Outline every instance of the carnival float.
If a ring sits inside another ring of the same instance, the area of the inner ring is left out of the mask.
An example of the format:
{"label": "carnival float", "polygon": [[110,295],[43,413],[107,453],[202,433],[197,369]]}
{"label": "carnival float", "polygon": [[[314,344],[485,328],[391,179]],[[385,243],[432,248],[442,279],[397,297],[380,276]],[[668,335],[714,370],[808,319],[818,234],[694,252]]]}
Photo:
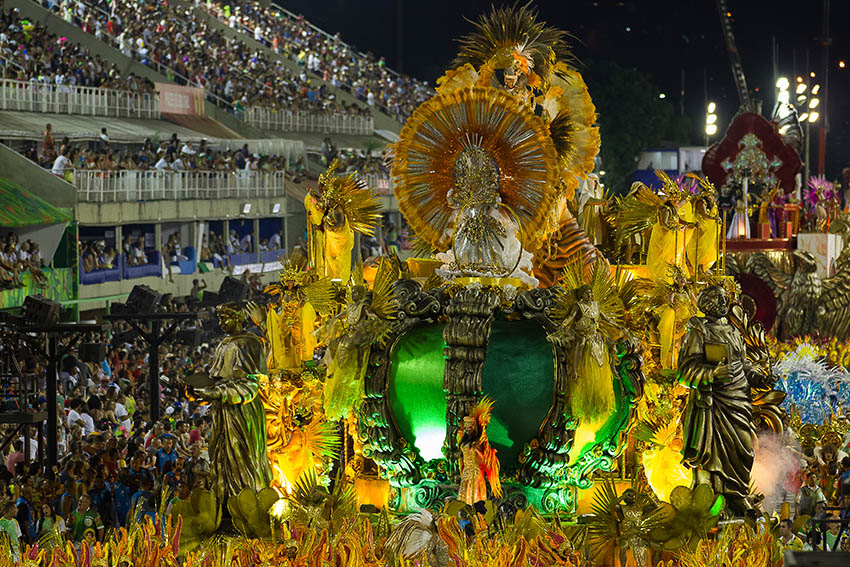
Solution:
{"label": "carnival float", "polygon": [[[778,133],[777,122],[744,107],[720,142],[707,151],[702,175],[673,178],[660,171],[653,186],[638,183],[624,196],[590,203],[579,189],[590,187],[600,140],[594,104],[560,30],[548,26],[528,7],[492,9],[463,40],[453,66],[439,79],[436,93],[412,114],[392,149],[392,173],[398,206],[415,236],[414,254],[404,259],[392,255],[352,262],[355,233],[370,235],[380,221],[379,199],[357,176],[340,174],[333,163],[306,199],[309,238],[307,254],[285,257],[279,282],[266,288],[267,303],[223,304],[217,311],[226,336],[217,348],[207,387],[194,389],[195,397],[210,401],[215,422],[211,444],[213,490],[197,490],[156,524],[145,524],[111,543],[110,557],[142,557],[150,564],[217,565],[658,565],[778,565],[782,560],[774,541],[778,519],[788,517],[788,496],[777,495],[766,459],[802,459],[815,448],[846,445],[850,321],[847,253],[841,253],[834,276],[819,277],[814,256],[805,250],[738,252],[726,240],[749,220],[742,211],[728,224],[718,210],[718,192],[761,188],[767,214],[760,221],[787,238],[794,209],[774,206],[790,194],[801,163],[793,140]],[[814,230],[850,236],[847,219],[823,205],[811,215]],[[608,238],[587,235],[603,224]]]}

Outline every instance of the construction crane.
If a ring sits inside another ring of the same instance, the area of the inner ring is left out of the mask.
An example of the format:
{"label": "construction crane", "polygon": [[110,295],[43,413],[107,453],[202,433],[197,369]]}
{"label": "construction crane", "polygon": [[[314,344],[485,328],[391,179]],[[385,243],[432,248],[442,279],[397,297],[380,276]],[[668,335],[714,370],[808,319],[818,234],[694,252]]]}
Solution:
{"label": "construction crane", "polygon": [[732,67],[732,71],[742,108],[750,110],[752,102],[741,62],[740,55],[736,46],[734,34],[732,28],[732,14],[727,5],[726,0],[716,0],[716,2],[720,17],[722,31],[727,51],[730,61]]}

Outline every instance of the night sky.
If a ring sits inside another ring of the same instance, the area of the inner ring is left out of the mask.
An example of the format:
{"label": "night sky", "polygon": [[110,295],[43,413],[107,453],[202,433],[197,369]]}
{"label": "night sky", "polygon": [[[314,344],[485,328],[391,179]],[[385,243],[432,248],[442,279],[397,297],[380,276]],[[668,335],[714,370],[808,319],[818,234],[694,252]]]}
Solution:
{"label": "night sky", "polygon": [[[724,130],[739,104],[723,39],[715,0],[540,0],[534,3],[542,19],[575,35],[574,53],[583,62],[606,59],[647,73],[658,88],[677,109],[682,106],[694,125],[694,142],[699,144],[707,99],[717,103],[720,129]],[[835,178],[850,161],[850,42],[845,24],[850,20],[850,0],[831,0],[829,71],[829,90],[823,89],[824,51],[820,41],[823,31],[823,0],[800,2],[757,0],[726,0],[734,19],[733,28],[750,90],[764,101],[765,114],[772,109],[775,97],[772,40],[777,43],[778,75],[794,76],[815,72],[828,101],[827,173]],[[472,29],[465,18],[474,19],[491,7],[491,0],[285,0],[284,5],[327,31],[340,33],[343,40],[362,50],[384,56],[391,67],[432,83],[443,73],[456,53],[455,39]],[[847,59],[847,67],[839,69],[839,61]],[[680,96],[683,70],[685,93]]]}

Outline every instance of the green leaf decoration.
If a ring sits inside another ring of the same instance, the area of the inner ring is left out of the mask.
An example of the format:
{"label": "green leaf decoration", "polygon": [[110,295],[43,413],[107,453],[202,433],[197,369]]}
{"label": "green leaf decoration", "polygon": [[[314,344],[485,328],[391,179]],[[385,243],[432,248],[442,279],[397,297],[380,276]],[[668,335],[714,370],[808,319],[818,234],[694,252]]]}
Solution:
{"label": "green leaf decoration", "polygon": [[174,503],[171,510],[172,518],[182,517],[182,526],[179,544],[179,552],[181,556],[196,549],[204,540],[212,536],[218,528],[221,520],[220,511],[215,494],[208,490],[197,488],[192,491],[188,500],[182,500]]}

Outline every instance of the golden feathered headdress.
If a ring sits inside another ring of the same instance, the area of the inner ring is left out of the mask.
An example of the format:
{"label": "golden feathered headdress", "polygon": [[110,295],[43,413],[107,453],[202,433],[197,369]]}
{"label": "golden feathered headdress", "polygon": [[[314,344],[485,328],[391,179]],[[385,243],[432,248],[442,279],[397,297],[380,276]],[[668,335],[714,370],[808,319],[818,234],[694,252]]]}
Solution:
{"label": "golden feathered headdress", "polygon": [[330,278],[320,278],[316,273],[307,269],[307,260],[304,255],[297,251],[294,252],[281,259],[282,266],[279,277],[279,283],[271,284],[264,288],[264,294],[280,297],[287,293],[298,293],[320,313],[325,313],[330,309],[332,302],[332,286]]}
{"label": "golden feathered headdress", "polygon": [[676,201],[680,200],[690,194],[689,191],[676,181],[671,178],[662,170],[656,168],[655,174],[662,183],[662,190],[664,194],[669,200]]}
{"label": "golden feathered headdress", "polygon": [[568,34],[562,30],[547,25],[538,19],[536,10],[529,3],[521,6],[515,5],[511,7],[492,8],[491,12],[480,17],[478,21],[473,23],[475,30],[459,39],[460,50],[452,65],[455,69],[468,63],[478,69],[489,63],[493,64],[492,59],[496,56],[501,60],[495,63],[496,68],[503,68],[520,59],[530,61],[534,65],[525,65],[529,73],[533,67],[533,72],[545,81],[555,61],[569,62],[573,60],[570,48],[566,41]]}
{"label": "golden feathered headdress", "polygon": [[686,174],[686,178],[693,179],[697,182],[700,188],[699,197],[711,197],[713,198],[717,196],[717,191],[713,183],[709,182],[708,178],[693,173]]}
{"label": "golden feathered headdress", "polygon": [[366,235],[372,236],[375,228],[381,217],[381,205],[378,195],[372,190],[353,172],[345,176],[339,175],[335,172],[340,166],[339,160],[334,158],[327,171],[320,175],[318,180],[321,190],[319,201],[325,211],[339,207],[343,211],[351,229]]}

